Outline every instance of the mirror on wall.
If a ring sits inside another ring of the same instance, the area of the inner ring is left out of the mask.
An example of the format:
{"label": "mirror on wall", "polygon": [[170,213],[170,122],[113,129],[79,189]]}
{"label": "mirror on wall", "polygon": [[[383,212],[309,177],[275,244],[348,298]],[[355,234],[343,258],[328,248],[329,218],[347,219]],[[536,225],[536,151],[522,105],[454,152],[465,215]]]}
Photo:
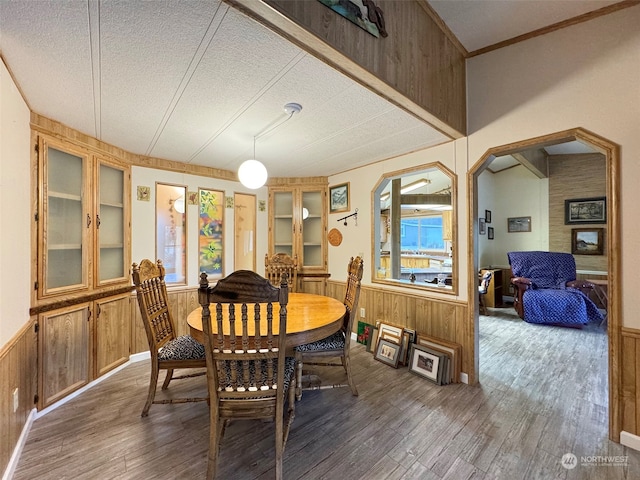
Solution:
{"label": "mirror on wall", "polygon": [[373,192],[373,239],[374,265],[372,281],[378,283],[391,283],[409,287],[432,289],[449,293],[456,293],[455,242],[455,174],[439,163],[434,163],[386,174],[380,179]]}

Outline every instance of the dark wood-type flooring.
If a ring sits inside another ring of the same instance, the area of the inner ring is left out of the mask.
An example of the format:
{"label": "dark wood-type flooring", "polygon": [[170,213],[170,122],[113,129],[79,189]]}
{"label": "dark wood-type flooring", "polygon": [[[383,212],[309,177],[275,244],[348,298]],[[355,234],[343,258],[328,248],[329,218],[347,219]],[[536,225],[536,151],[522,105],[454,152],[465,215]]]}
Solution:
{"label": "dark wood-type flooring", "polygon": [[[491,309],[492,316],[480,317],[480,386],[459,385],[437,386],[403,368],[394,369],[373,359],[363,346],[354,343],[352,358],[360,396],[353,397],[348,388],[306,392],[296,407],[296,416],[284,454],[285,479],[373,480],[410,479],[430,480],[499,479],[640,479],[640,453],[607,440],[607,339],[604,330],[593,324],[581,330],[526,324],[509,309]],[[13,479],[32,479],[201,479],[205,477],[208,428],[206,403],[166,405],[153,405],[147,418],[139,417],[146,395],[149,370],[148,361],[134,363],[34,422]],[[229,426],[221,445],[219,478],[227,480],[271,479],[274,475],[272,423],[258,421],[236,421]],[[186,390],[205,390],[205,376],[171,384],[168,395],[182,393]],[[574,469],[563,468],[561,458],[571,452],[578,459]],[[601,464],[604,456],[623,456],[619,465]]]}

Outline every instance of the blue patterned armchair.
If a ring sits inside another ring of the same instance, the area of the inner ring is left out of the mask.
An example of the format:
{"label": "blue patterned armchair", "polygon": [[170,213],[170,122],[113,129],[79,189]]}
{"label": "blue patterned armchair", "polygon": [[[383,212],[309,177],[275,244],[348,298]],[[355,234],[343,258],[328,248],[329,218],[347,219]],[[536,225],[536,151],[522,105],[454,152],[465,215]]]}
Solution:
{"label": "blue patterned armchair", "polygon": [[511,282],[516,288],[514,307],[523,320],[530,323],[545,324],[575,327],[579,328],[591,321],[602,321],[602,316],[596,306],[582,291],[594,288],[590,282],[576,280],[576,266],[574,256],[568,253],[533,251],[519,251],[507,253],[513,276]]}

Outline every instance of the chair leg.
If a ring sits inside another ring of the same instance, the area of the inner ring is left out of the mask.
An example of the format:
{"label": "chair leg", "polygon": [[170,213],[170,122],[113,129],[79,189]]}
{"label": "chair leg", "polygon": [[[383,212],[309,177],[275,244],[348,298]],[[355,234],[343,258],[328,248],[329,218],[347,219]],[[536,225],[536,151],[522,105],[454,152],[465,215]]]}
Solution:
{"label": "chair leg", "polygon": [[483,315],[487,315],[487,310],[484,297],[484,294],[480,294],[479,297],[479,313]]}
{"label": "chair leg", "polygon": [[296,375],[295,396],[297,401],[300,401],[302,396],[302,385],[303,363],[300,354],[296,354]]}
{"label": "chair leg", "polygon": [[147,399],[142,411],[141,416],[146,417],[153,402],[155,395],[159,373],[158,363],[152,360],[150,380],[149,389]]}
{"label": "chair leg", "polygon": [[215,479],[217,468],[217,463],[221,436],[227,421],[218,418],[218,413],[217,408],[210,408],[210,421],[209,444],[209,449],[207,459],[207,479],[211,480]]}
{"label": "chair leg", "polygon": [[348,354],[347,354],[342,357],[342,360],[347,376],[348,383],[351,389],[353,396],[358,396],[358,392],[354,381],[351,372],[351,365],[350,358]]}
{"label": "chair leg", "polygon": [[164,381],[162,386],[162,390],[166,390],[168,388],[169,384],[172,379],[174,370],[172,369],[168,369],[167,372],[167,374]]}

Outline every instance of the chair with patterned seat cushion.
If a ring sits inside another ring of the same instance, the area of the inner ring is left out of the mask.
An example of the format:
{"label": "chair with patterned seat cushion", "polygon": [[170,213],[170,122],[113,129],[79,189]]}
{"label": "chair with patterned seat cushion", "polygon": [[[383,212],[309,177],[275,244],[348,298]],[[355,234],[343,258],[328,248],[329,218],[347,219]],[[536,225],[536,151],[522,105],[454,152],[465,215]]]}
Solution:
{"label": "chair with patterned seat cushion", "polygon": [[[174,321],[168,303],[168,298],[165,281],[165,269],[160,259],[154,264],[151,260],[145,259],[138,264],[132,263],[132,276],[136,291],[137,299],[149,346],[151,359],[151,372],[148,396],[141,415],[147,417],[151,404],[172,403],[180,403],[196,401],[206,401],[208,397],[170,398],[172,399],[155,400],[156,387],[160,370],[168,370],[162,386],[163,391],[167,389],[172,379],[181,379],[204,375],[206,366],[204,346],[189,335],[177,335]],[[173,377],[174,369],[202,369],[202,371]]]}
{"label": "chair with patterned seat cushion", "polygon": [[[299,401],[302,396],[302,390],[306,388],[311,389],[317,389],[343,387],[350,387],[353,395],[357,396],[358,392],[351,373],[350,348],[351,335],[354,319],[357,314],[357,309],[363,272],[363,260],[360,256],[350,259],[347,270],[347,282],[344,300],[346,310],[342,328],[332,335],[316,342],[301,345],[296,347],[297,373],[297,386],[296,397]],[[322,386],[308,386],[303,388],[303,365],[332,366],[340,366],[344,368],[348,382]],[[323,359],[327,358],[340,358],[340,363],[331,362]]]}
{"label": "chair with patterned seat cushion", "polygon": [[[275,430],[275,475],[277,479],[283,479],[283,458],[285,445],[295,412],[295,358],[286,356],[286,336],[287,320],[288,286],[286,275],[282,277],[279,289],[255,272],[239,270],[218,281],[214,287],[209,287],[206,273],[201,274],[199,294],[199,302],[202,307],[202,321],[207,363],[207,375],[210,400],[210,424],[207,478],[212,479],[216,475],[219,447],[227,423],[233,419],[273,419]],[[248,439],[247,448],[251,448],[255,440]],[[285,416],[284,403],[289,403]]]}

